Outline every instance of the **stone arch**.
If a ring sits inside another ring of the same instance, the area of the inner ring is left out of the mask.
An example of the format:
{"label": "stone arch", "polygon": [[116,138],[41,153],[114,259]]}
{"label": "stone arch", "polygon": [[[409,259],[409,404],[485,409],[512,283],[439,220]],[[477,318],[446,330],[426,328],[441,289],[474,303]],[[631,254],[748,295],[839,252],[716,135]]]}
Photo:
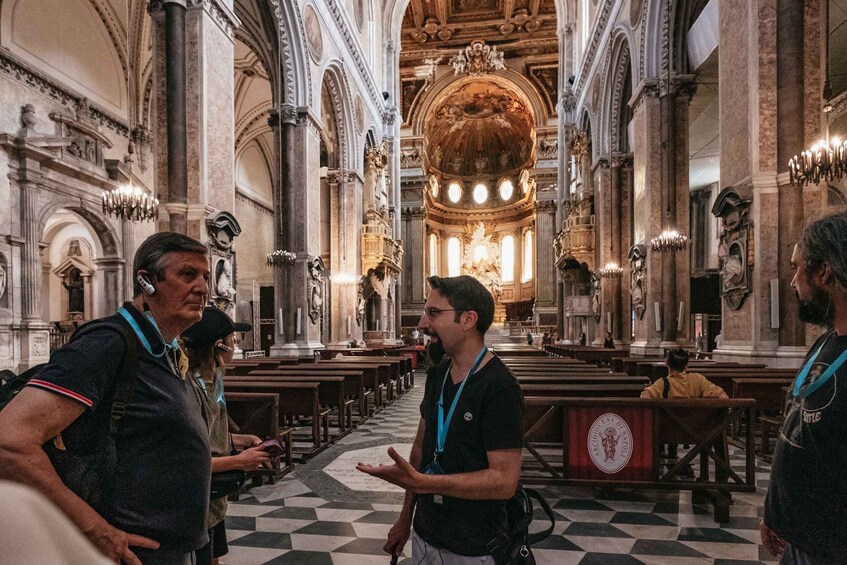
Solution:
{"label": "stone arch", "polygon": [[[86,222],[96,236],[95,243],[97,247],[96,251],[100,257],[119,257],[121,253],[120,240],[115,229],[103,216],[100,212],[91,210],[91,205],[87,205],[79,199],[58,197],[43,207],[37,215],[37,233],[43,233],[49,218],[59,209],[69,210]],[[131,258],[125,258],[123,258],[131,262]]]}
{"label": "stone arch", "polygon": [[622,128],[626,126],[622,122],[623,106],[629,102],[623,99],[626,84],[629,79],[631,86],[635,84],[634,78],[635,74],[630,46],[632,41],[622,29],[614,38],[611,43],[609,73],[606,83],[609,87],[606,91],[603,104],[604,124],[604,131],[608,132],[608,136],[604,135],[602,140],[609,145],[603,147],[602,151],[609,154],[621,151],[625,141],[622,135]]}
{"label": "stone arch", "polygon": [[[444,97],[449,96],[451,92],[467,83],[475,81],[475,77],[455,77],[448,74],[435,82],[417,105],[416,114],[412,121],[412,135],[417,136],[423,135],[427,119],[430,113]],[[511,70],[506,70],[494,75],[486,75],[486,79],[498,84],[505,88],[521,95],[532,110],[533,117],[537,128],[545,126],[548,118],[542,98],[534,86],[523,76]]]}
{"label": "stone arch", "polygon": [[355,165],[358,152],[358,146],[353,119],[353,107],[352,96],[343,63],[339,60],[335,59],[329,61],[324,72],[321,84],[325,83],[328,87],[337,126],[337,133],[339,145],[339,156],[338,169],[347,170]]}
{"label": "stone arch", "polygon": [[277,62],[283,72],[280,78],[281,95],[278,102],[296,106],[312,106],[312,90],[310,66],[305,43],[305,31],[301,15],[296,3],[283,0],[269,0],[279,35],[279,48],[277,52]]}
{"label": "stone arch", "polygon": [[693,22],[707,5],[708,0],[680,0],[676,2],[666,2],[659,0],[647,0],[645,9],[646,19],[641,24],[644,28],[642,33],[641,58],[642,72],[640,78],[659,78],[666,77],[668,73],[689,74],[690,67],[685,46],[687,39],[687,32]]}
{"label": "stone arch", "polygon": [[[60,3],[53,3],[46,0],[7,0],[0,5],[0,43],[16,56],[70,86],[97,105],[122,118],[129,117],[131,100],[128,91],[128,67],[125,31],[110,3],[97,0],[66,0]],[[65,21],[75,20],[82,26],[81,33],[72,35],[65,33]]]}

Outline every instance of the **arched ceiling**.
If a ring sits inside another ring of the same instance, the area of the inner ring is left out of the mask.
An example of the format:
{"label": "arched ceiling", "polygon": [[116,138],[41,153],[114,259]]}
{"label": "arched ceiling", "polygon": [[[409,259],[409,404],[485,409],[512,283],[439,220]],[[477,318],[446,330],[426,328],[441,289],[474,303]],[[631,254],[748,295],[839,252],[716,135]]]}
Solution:
{"label": "arched ceiling", "polygon": [[523,96],[491,80],[482,80],[464,83],[449,93],[438,103],[434,104],[427,121],[424,146],[426,170],[445,176],[471,180],[511,173],[533,166],[535,159],[535,122],[527,101]]}

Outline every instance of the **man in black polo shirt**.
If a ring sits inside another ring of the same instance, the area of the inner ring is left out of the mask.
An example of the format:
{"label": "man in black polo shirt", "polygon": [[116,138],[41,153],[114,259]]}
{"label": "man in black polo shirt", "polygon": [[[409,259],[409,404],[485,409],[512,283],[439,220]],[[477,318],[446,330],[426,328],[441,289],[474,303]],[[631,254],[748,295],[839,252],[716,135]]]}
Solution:
{"label": "man in black polo shirt", "polygon": [[[494,564],[494,554],[508,545],[506,503],[515,493],[520,472],[523,440],[523,399],[517,380],[501,361],[484,346],[484,335],[493,320],[494,302],[490,292],[474,278],[467,276],[445,278],[429,277],[430,291],[419,327],[431,338],[430,351],[433,367],[428,374],[418,430],[408,463],[391,448],[388,452],[396,464],[376,467],[359,463],[357,469],[407,489],[400,518],[391,529],[384,550],[393,555],[399,555],[410,536],[414,510],[413,563],[418,564]],[[440,359],[447,353],[450,360]]]}
{"label": "man in black polo shirt", "polygon": [[[181,368],[185,364],[174,338],[200,319],[207,299],[209,270],[204,245],[182,234],[163,232],[153,235],[140,245],[134,260],[135,285],[133,301],[125,303],[115,315],[98,322],[53,355],[49,364],[0,412],[0,478],[23,482],[40,491],[60,507],[106,557],[132,564],[191,564],[193,551],[206,543],[205,515],[210,488],[210,462],[207,430],[198,404]],[[114,436],[117,480],[97,503],[99,513],[63,483],[42,446],[71,454],[84,453],[109,424],[116,383],[127,375],[121,372],[125,366],[131,374],[132,390]]]}
{"label": "man in black polo shirt", "polygon": [[820,565],[847,562],[847,482],[844,477],[847,466],[847,443],[844,436],[847,416],[847,212],[827,216],[810,224],[803,233],[792,254],[791,265],[795,273],[791,283],[798,297],[800,320],[827,328],[812,346],[792,386],[774,455],[770,481],[760,530],[763,544],[775,556],[782,555],[781,564]]}

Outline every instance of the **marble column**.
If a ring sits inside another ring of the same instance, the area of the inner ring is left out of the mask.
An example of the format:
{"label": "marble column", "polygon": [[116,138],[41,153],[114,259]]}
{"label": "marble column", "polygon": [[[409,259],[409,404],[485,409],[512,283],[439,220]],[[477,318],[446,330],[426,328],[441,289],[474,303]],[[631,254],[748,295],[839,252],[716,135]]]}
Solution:
{"label": "marble column", "polygon": [[406,263],[409,267],[404,276],[408,293],[404,298],[403,302],[413,315],[422,310],[425,302],[424,289],[425,280],[428,274],[426,270],[426,255],[429,249],[425,226],[425,216],[424,209],[418,206],[404,208],[403,215],[406,225],[404,246],[405,254],[410,260]]}
{"label": "marble column", "polygon": [[136,246],[135,248],[133,223],[129,221],[121,221],[121,252],[123,257],[122,266],[122,280],[117,291],[118,305],[124,300],[130,300],[133,295],[135,276],[133,269],[133,263]]}
{"label": "marble column", "polygon": [[281,213],[277,219],[283,222],[276,235],[281,249],[294,253],[296,257],[292,263],[275,269],[275,289],[277,340],[271,350],[271,355],[282,356],[310,355],[314,350],[323,347],[320,341],[320,327],[308,317],[308,261],[320,253],[320,222],[319,135],[318,122],[308,109],[284,105],[272,113],[271,124],[277,130],[282,153],[279,194],[274,196],[281,204]]}
{"label": "marble column", "polygon": [[536,202],[536,231],[534,244],[536,249],[536,271],[535,275],[536,289],[536,312],[551,314],[555,312],[556,302],[556,275],[555,260],[552,247],[548,242],[552,242],[555,236],[555,223],[557,208],[555,199]]}
{"label": "marble column", "polygon": [[94,261],[98,269],[102,274],[101,280],[103,289],[100,300],[100,308],[101,314],[109,315],[117,311],[123,302],[131,299],[131,288],[129,294],[125,294],[125,281],[122,275],[132,268],[127,268],[126,261],[119,257],[115,256],[113,257],[105,257]]}
{"label": "marble column", "polygon": [[239,24],[229,2],[222,0],[185,1],[181,0],[164,0],[151,3],[150,10],[154,25],[154,82],[156,131],[159,138],[156,153],[158,163],[156,181],[163,210],[159,227],[187,234],[199,240],[206,240],[205,217],[213,210],[234,210],[234,165],[231,153],[234,146],[234,33]]}
{"label": "marble column", "polygon": [[49,357],[49,325],[42,320],[40,295],[42,283],[40,244],[41,236],[39,222],[38,183],[41,177],[37,164],[23,157],[20,166],[18,184],[20,192],[20,226],[22,243],[21,248],[21,308],[22,318],[18,327],[20,338],[20,361],[18,369],[22,370],[47,361]]}
{"label": "marble column", "polygon": [[[643,243],[649,247],[651,237],[659,236],[666,219],[662,204],[661,164],[662,155],[660,131],[662,118],[659,97],[659,91],[656,80],[643,80],[634,92],[632,105],[633,113],[632,127],[633,131],[633,243]],[[661,328],[656,331],[655,302],[661,303],[662,279],[661,253],[648,253],[643,282],[643,297],[645,310],[641,319],[636,318],[634,341],[631,345],[631,352],[636,355],[661,355]]]}

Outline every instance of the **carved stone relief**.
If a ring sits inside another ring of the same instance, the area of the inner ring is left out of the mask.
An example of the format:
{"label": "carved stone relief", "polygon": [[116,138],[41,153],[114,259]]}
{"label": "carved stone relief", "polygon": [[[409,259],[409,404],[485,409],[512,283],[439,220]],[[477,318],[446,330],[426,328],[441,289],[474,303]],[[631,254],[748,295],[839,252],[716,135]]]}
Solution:
{"label": "carved stone relief", "polygon": [[729,309],[737,310],[741,307],[745,298],[752,290],[752,283],[750,273],[752,262],[749,243],[750,243],[751,225],[749,214],[751,200],[743,198],[734,188],[726,188],[718,196],[712,210],[712,214],[721,219],[721,231],[718,252],[720,264],[721,286],[721,294]]}
{"label": "carved stone relief", "polygon": [[647,249],[645,244],[640,243],[634,245],[629,251],[628,256],[630,263],[630,290],[632,301],[632,306],[638,319],[642,319],[646,308],[646,298],[644,288],[645,282]]}
{"label": "carved stone relief", "polygon": [[233,318],[235,310],[237,282],[236,253],[232,248],[234,240],[241,232],[241,227],[233,215],[227,212],[220,212],[214,216],[205,220],[209,237],[208,243],[210,255],[211,277],[210,299],[217,307]]}
{"label": "carved stone relief", "polygon": [[317,324],[322,317],[323,312],[324,292],[324,285],[323,274],[325,271],[324,263],[320,257],[316,256],[308,262],[309,278],[308,284],[309,288],[308,292],[309,300],[309,316],[312,324]]}
{"label": "carved stone relief", "polygon": [[8,298],[7,293],[9,273],[8,272],[8,265],[6,257],[0,252],[0,307],[4,308],[8,307]]}
{"label": "carved stone relief", "polygon": [[361,96],[357,95],[355,100],[354,107],[354,116],[357,128],[360,134],[364,132],[365,125],[363,104]]}
{"label": "carved stone relief", "polygon": [[556,137],[546,137],[540,139],[538,145],[538,158],[542,160],[549,159],[555,159],[558,155],[558,141]]}
{"label": "carved stone relief", "polygon": [[427,84],[427,79],[419,77],[414,76],[410,77],[401,77],[401,87],[400,108],[402,119],[402,123],[403,127],[409,127],[412,116],[412,110],[415,104],[418,100],[421,93]]}

